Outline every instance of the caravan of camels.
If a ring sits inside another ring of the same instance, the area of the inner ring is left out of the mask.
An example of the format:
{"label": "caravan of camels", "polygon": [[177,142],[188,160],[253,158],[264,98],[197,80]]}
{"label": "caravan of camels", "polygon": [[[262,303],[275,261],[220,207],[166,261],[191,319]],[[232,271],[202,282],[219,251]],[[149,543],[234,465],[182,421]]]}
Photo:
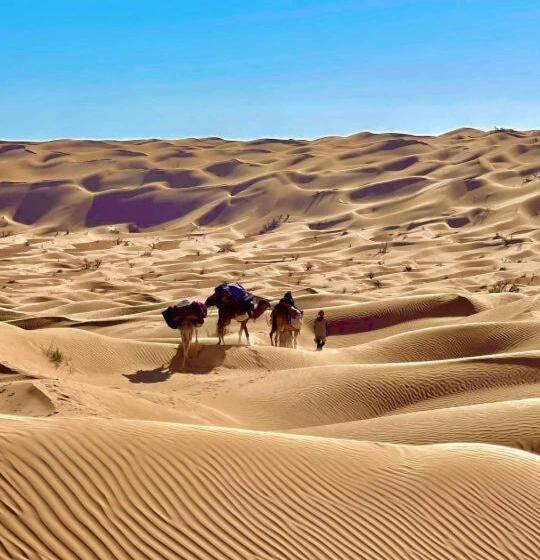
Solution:
{"label": "caravan of camels", "polygon": [[[192,302],[184,300],[164,311],[163,316],[169,327],[179,330],[181,335],[181,344],[183,351],[183,366],[184,368],[194,334],[198,343],[197,329],[202,327],[207,316],[209,307],[217,307],[218,311],[217,332],[218,344],[224,344],[225,329],[235,319],[240,325],[238,340],[239,345],[244,332],[248,346],[250,342],[247,324],[250,319],[255,320],[265,313],[271,306],[270,300],[251,294],[238,283],[223,283],[216,287],[213,292],[204,303],[196,301]],[[270,317],[271,328],[270,335],[270,341],[273,346],[297,347],[297,338],[301,329],[303,312],[297,308],[291,292],[289,290],[272,309]]]}

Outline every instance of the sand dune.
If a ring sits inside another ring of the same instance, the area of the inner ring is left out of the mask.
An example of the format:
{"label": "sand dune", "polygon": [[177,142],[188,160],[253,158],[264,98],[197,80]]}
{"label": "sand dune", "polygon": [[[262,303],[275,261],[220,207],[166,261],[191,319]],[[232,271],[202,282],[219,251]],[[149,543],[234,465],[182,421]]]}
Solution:
{"label": "sand dune", "polygon": [[343,558],[534,558],[537,551],[533,535],[540,529],[538,517],[533,516],[540,493],[537,458],[530,454],[494,446],[459,444],[442,446],[398,447],[379,444],[159,423],[96,420],[92,423],[75,420],[36,421],[5,419],[0,421],[2,445],[2,532],[5,536],[0,549],[8,557],[37,555],[58,558]]}
{"label": "sand dune", "polygon": [[[540,133],[460,129],[437,137],[368,133],[314,140],[227,141],[217,138],[175,140],[0,142],[0,559],[137,558],[269,558],[478,559],[536,560],[540,527],[540,304],[539,295]],[[223,280],[241,281],[250,291],[274,300],[290,289],[305,314],[298,349],[270,347],[267,313],[250,325],[252,346],[238,345],[234,326],[222,346],[216,346],[216,313],[212,310],[183,368],[177,333],[166,326],[159,312],[179,299],[203,299]],[[312,321],[325,308],[331,335],[323,352],[314,352]]]}

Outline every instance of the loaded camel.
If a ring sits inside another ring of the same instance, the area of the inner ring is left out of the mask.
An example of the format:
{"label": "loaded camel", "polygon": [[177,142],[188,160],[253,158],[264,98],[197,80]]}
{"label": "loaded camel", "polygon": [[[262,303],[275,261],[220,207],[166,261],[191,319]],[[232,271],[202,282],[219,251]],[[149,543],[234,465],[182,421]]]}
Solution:
{"label": "loaded camel", "polygon": [[184,369],[194,335],[196,343],[198,343],[198,329],[202,326],[207,315],[207,310],[206,305],[200,302],[190,302],[184,301],[177,305],[170,307],[162,313],[168,325],[172,328],[176,328],[180,331],[181,339],[180,345],[182,348],[182,368]]}
{"label": "loaded camel", "polygon": [[238,284],[222,284],[216,288],[213,294],[206,299],[205,304],[208,307],[216,306],[218,309],[218,320],[217,324],[218,344],[224,344],[225,329],[235,318],[240,324],[238,343],[240,344],[243,332],[245,334],[248,346],[250,343],[249,332],[247,328],[247,324],[250,319],[256,320],[259,317],[270,307],[270,301],[264,298],[251,295]]}

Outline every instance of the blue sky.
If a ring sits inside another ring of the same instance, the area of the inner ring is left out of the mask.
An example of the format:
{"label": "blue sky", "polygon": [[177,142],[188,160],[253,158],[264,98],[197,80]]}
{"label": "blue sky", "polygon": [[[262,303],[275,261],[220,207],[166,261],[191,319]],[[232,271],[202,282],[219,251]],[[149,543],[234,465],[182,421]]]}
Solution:
{"label": "blue sky", "polygon": [[438,133],[462,126],[540,128],[540,0],[380,1],[301,0],[127,1],[0,0],[0,139],[189,137],[218,136],[229,138],[280,137],[316,137],[333,134],[349,134],[363,130]]}

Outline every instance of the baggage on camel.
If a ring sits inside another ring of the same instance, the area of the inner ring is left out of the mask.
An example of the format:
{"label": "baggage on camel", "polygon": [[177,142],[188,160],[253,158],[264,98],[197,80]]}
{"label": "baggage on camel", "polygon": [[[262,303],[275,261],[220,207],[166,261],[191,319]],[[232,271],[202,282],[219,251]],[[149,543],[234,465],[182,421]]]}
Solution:
{"label": "baggage on camel", "polygon": [[182,300],[176,305],[168,307],[162,314],[163,317],[168,326],[173,329],[177,329],[182,322],[186,320],[190,320],[198,327],[202,326],[207,315],[206,305],[199,302],[190,302],[186,300]]}
{"label": "baggage on camel", "polygon": [[238,312],[237,315],[237,320],[242,321],[248,319],[252,313],[254,305],[254,296],[248,292],[245,288],[238,283],[223,283],[215,288],[214,293],[215,301],[208,302],[213,298],[208,298],[206,305],[217,305],[218,307],[222,304],[228,305],[235,304]]}

